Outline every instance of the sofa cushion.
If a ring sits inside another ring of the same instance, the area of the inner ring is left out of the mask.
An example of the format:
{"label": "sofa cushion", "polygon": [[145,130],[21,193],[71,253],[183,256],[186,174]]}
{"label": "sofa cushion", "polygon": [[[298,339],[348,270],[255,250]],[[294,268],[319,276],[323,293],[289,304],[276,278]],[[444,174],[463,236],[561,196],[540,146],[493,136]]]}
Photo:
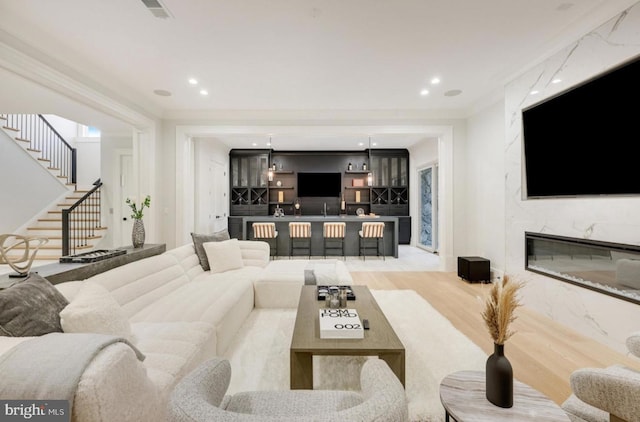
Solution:
{"label": "sofa cushion", "polygon": [[256,267],[245,267],[241,269],[227,271],[223,273],[216,273],[204,272],[202,275],[158,299],[154,304],[143,309],[131,317],[131,323],[145,322],[205,321],[216,326],[247,291],[253,292],[253,283],[257,278],[262,270]]}
{"label": "sofa cushion", "polygon": [[143,259],[105,272],[92,277],[86,280],[96,282],[104,286],[113,296],[122,307],[129,318],[149,306],[154,307],[156,302],[190,281],[184,269],[175,256],[167,253]]}
{"label": "sofa cushion", "polygon": [[144,365],[148,370],[150,376],[163,394],[167,394],[176,382],[203,360],[202,354],[209,351],[207,344],[215,334],[212,325],[204,322],[193,321],[195,322],[174,322],[152,323],[144,322],[131,324],[135,340],[135,345],[145,356]]}
{"label": "sofa cushion", "polygon": [[131,326],[123,309],[104,287],[94,282],[85,282],[73,300],[60,313],[61,326],[64,332],[79,333],[93,333],[110,334],[131,340]]}
{"label": "sofa cushion", "polygon": [[244,264],[240,247],[237,239],[230,239],[230,240],[218,242],[207,242],[203,244],[209,263],[211,273],[219,273],[242,268]]}
{"label": "sofa cushion", "polygon": [[69,303],[62,294],[47,280],[35,273],[31,273],[28,277],[7,289],[0,291],[0,336],[20,337],[27,336],[38,336],[53,332],[62,332],[59,313]]}
{"label": "sofa cushion", "polygon": [[205,250],[202,244],[209,242],[215,242],[229,240],[230,238],[227,228],[218,232],[206,235],[207,234],[201,234],[191,233],[196,254],[203,269],[203,270],[208,271],[210,270],[209,264]]}

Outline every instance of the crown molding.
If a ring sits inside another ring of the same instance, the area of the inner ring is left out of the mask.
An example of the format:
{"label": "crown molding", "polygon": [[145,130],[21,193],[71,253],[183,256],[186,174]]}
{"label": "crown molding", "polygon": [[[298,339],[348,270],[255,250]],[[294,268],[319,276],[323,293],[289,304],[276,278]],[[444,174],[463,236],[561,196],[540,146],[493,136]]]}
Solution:
{"label": "crown molding", "polygon": [[[139,128],[150,127],[160,114],[160,110],[152,110],[152,114],[148,114],[135,109],[87,84],[74,78],[46,63],[44,61],[51,63],[53,59],[36,51],[4,31],[0,30],[0,66],[8,71],[100,112]],[[37,59],[25,52],[30,50],[37,54],[41,59]]]}

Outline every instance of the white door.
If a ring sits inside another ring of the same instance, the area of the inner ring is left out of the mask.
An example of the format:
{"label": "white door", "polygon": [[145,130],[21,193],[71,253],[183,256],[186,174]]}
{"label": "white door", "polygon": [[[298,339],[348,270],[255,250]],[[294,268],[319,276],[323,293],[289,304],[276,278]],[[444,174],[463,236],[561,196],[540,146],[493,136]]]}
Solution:
{"label": "white door", "polygon": [[210,233],[222,230],[227,227],[227,198],[226,193],[228,180],[224,164],[214,160],[211,158],[196,161],[195,184],[195,200],[196,204],[195,211],[195,231],[199,233]]}
{"label": "white door", "polygon": [[228,205],[227,192],[228,180],[226,166],[222,163],[213,160],[212,172],[213,174],[213,221],[212,228],[214,232],[216,232],[227,228],[227,203]]}
{"label": "white door", "polygon": [[[119,200],[120,214],[121,217],[119,226],[120,232],[120,236],[118,245],[123,246],[132,244],[132,240],[131,236],[133,225],[133,220],[131,217],[131,209],[126,203],[126,199],[130,198],[134,199],[133,166],[133,157],[129,154],[122,154],[120,157],[119,167],[120,165],[120,196]],[[138,198],[135,198],[136,203],[140,203],[142,199]]]}

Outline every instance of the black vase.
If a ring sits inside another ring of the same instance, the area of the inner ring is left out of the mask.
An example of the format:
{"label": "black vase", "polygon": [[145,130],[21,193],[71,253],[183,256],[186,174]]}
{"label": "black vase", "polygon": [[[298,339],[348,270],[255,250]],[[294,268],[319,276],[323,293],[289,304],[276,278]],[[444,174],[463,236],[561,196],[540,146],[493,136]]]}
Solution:
{"label": "black vase", "polygon": [[509,408],[513,406],[513,372],[511,364],[504,354],[504,345],[494,343],[494,353],[487,359],[486,366],[486,397],[494,405],[504,408]]}

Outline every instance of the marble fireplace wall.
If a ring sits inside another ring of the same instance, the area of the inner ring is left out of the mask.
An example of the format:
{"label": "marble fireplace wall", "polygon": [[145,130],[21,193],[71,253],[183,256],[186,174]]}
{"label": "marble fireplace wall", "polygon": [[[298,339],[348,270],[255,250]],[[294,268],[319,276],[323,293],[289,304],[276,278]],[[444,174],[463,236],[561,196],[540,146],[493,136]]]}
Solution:
{"label": "marble fireplace wall", "polygon": [[[506,245],[505,270],[515,279],[525,282],[522,298],[523,303],[553,319],[626,354],[625,339],[631,332],[640,330],[640,305],[634,304],[525,270],[525,231],[622,243],[640,245],[640,197],[615,197],[547,199],[522,200],[522,133],[521,110],[526,107],[577,84],[640,54],[640,3],[637,3],[517,78],[505,87],[505,114],[506,134],[505,143]],[[604,138],[601,145],[584,145],[590,149],[608,148]],[[560,79],[561,83],[551,83],[555,79]],[[539,91],[532,96],[531,91]]]}

